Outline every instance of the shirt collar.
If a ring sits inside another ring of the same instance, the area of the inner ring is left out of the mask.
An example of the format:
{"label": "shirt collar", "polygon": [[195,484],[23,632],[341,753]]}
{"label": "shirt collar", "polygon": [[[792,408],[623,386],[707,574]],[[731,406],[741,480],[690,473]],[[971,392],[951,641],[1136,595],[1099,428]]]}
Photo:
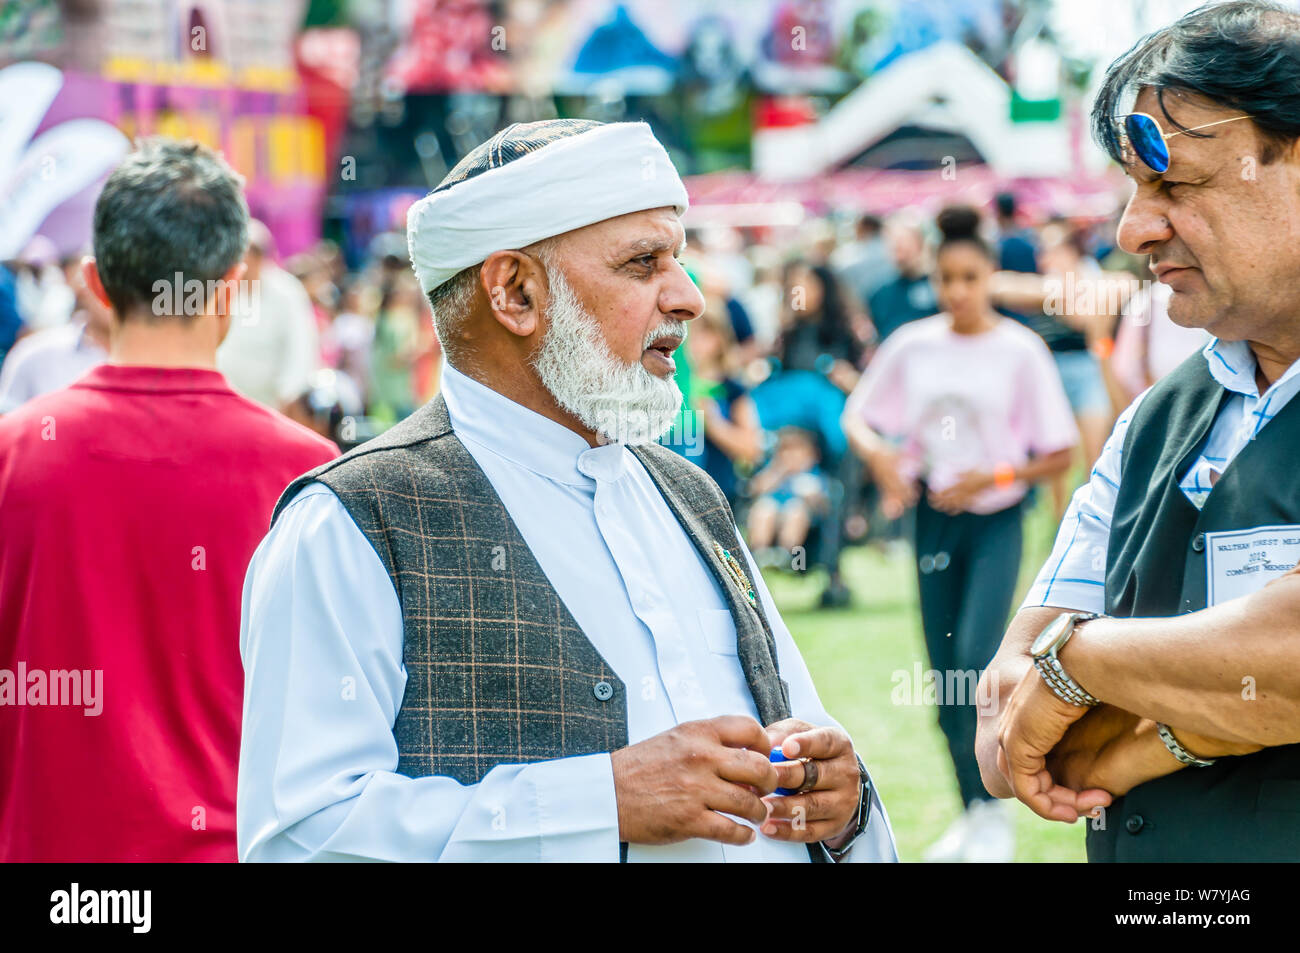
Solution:
{"label": "shirt collar", "polygon": [[612,444],[592,448],[583,437],[570,429],[521,405],[457,370],[449,362],[444,365],[441,388],[453,429],[462,440],[468,440],[517,465],[555,482],[588,488],[593,485],[593,478],[616,479],[624,472],[626,448]]}
{"label": "shirt collar", "polygon": [[[1256,382],[1257,360],[1246,341],[1225,341],[1215,337],[1207,343],[1202,352],[1206,359],[1211,376],[1227,390],[1254,398],[1261,397]],[[1268,389],[1273,390],[1300,374],[1300,360],[1290,366]]]}
{"label": "shirt collar", "polygon": [[213,369],[178,367],[162,367],[138,365],[123,365],[104,363],[93,368],[77,382],[77,386],[106,390],[163,393],[197,392],[234,393],[224,376],[218,371]]}

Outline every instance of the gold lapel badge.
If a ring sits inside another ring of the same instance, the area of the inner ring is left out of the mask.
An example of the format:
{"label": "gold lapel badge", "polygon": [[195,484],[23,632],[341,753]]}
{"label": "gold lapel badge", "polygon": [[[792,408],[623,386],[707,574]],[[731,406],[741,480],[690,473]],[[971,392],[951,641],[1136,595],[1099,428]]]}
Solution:
{"label": "gold lapel badge", "polygon": [[755,591],[736,557],[714,540],[713,548],[732,581],[736,584],[745,597],[752,606],[757,607],[757,599]]}

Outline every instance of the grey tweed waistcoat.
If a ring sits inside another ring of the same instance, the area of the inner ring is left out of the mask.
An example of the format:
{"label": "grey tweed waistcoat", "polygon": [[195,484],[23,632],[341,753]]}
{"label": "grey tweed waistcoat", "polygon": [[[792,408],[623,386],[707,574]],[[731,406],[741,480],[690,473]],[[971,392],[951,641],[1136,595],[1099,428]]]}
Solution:
{"label": "grey tweed waistcoat", "polygon": [[[626,691],[623,684],[581,630],[534,557],[489,480],[453,432],[444,400],[440,397],[377,438],[294,480],[278,501],[271,523],[304,485],[318,481],[332,490],[375,550],[392,580],[403,616],[403,658],[409,680],[393,730],[399,753],[398,772],[409,776],[446,775],[466,784],[476,783],[494,767],[613,751],[628,744]],[[746,595],[714,544],[742,559],[729,503],[706,473],[666,448],[653,445],[633,449],[722,589],[736,624],[738,657],[763,724],[790,717],[788,689],[778,672],[775,642],[760,602]]]}

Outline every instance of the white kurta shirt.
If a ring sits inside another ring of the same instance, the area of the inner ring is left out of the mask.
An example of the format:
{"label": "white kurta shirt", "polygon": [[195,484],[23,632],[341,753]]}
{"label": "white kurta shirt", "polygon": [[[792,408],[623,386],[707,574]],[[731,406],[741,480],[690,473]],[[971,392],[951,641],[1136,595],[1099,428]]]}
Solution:
{"label": "white kurta shirt", "polygon": [[[399,759],[392,729],[405,689],[402,612],[393,585],[376,553],[331,491],[316,483],[298,492],[252,558],[244,592],[240,639],[246,679],[237,812],[239,853],[241,860],[619,860],[619,835],[611,760],[607,753],[522,765],[498,765],[477,784],[463,785],[448,776],[412,778],[394,773]],[[636,743],[686,721],[730,714],[758,715],[736,653],[735,626],[717,583],[637,458],[620,444],[590,448],[583,438],[446,366],[442,387],[454,431],[497,491],[533,554],[575,620],[627,688],[629,743]],[[761,837],[741,848],[698,839],[667,846],[630,845],[629,861],[808,861],[806,846]],[[781,674],[789,684],[793,715],[814,724],[835,724],[823,708],[799,653],[747,551],[751,577],[773,629]],[[847,858],[855,862],[897,859],[888,817],[878,808]]]}

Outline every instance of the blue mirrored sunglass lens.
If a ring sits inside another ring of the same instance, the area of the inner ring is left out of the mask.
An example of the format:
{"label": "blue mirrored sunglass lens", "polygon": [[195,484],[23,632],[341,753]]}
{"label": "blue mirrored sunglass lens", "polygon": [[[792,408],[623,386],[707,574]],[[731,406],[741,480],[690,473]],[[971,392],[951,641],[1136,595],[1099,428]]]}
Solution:
{"label": "blue mirrored sunglass lens", "polygon": [[1125,118],[1125,128],[1134,153],[1154,171],[1162,173],[1168,169],[1170,162],[1170,157],[1166,143],[1157,124],[1149,117],[1142,115],[1130,115]]}

